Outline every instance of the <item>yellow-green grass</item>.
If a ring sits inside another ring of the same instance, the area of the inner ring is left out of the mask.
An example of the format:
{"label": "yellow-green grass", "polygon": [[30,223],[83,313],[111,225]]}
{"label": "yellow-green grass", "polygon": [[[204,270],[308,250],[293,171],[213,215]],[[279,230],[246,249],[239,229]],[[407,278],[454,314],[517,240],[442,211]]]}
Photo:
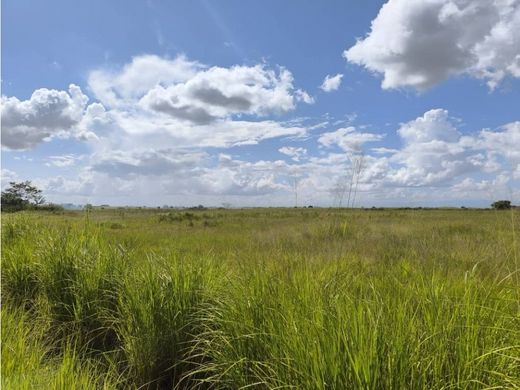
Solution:
{"label": "yellow-green grass", "polygon": [[217,210],[192,211],[111,209],[55,214],[33,212],[2,215],[2,384],[8,388],[33,388],[28,383],[37,383],[40,388],[250,388],[345,389],[520,388],[520,254],[519,241],[520,215],[519,211],[463,210],[390,210],[286,209]]}

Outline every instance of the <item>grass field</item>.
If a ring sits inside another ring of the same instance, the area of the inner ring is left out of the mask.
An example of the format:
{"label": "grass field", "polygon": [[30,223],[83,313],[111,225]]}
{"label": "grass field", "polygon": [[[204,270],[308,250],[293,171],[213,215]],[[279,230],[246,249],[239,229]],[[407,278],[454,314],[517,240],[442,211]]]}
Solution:
{"label": "grass field", "polygon": [[231,389],[485,389],[520,388],[520,211],[479,210],[390,210],[276,209],[177,211],[112,209],[56,214],[33,212],[2,215],[2,389],[143,389],[202,388]]}

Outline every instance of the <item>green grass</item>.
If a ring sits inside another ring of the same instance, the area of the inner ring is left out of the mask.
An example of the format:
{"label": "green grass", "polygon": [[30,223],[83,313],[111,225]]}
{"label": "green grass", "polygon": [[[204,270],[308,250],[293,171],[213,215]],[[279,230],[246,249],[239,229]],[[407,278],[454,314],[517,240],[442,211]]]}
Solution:
{"label": "green grass", "polygon": [[184,212],[153,210],[96,210],[87,215],[78,211],[55,214],[32,212],[2,216],[2,384],[5,388],[80,389],[114,388],[123,389],[241,388],[348,389],[449,389],[520,388],[520,247],[516,236],[520,226],[520,213],[483,210],[349,210],[327,209],[255,209],[247,210],[207,210]]}
{"label": "green grass", "polygon": [[[99,362],[95,364],[88,359],[79,359],[75,346],[65,344],[60,346],[48,344],[46,333],[52,330],[39,319],[31,318],[28,314],[17,308],[2,309],[2,376],[1,385],[5,389],[116,389],[119,384],[116,377],[111,377],[115,370],[102,370]],[[56,348],[60,348],[60,354],[56,353]]]}

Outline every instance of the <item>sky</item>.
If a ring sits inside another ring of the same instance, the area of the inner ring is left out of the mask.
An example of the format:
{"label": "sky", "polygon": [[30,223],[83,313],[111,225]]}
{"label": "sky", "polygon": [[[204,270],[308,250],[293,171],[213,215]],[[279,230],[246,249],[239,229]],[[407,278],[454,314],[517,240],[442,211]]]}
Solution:
{"label": "sky", "polygon": [[48,201],[58,203],[164,206],[332,206],[355,207],[388,206],[448,206],[487,207],[493,200],[508,199],[520,204],[520,0],[401,0],[379,1],[335,0],[327,1],[155,0],[69,1],[3,0],[2,5],[1,101],[2,189],[12,181],[30,180],[42,189]]}

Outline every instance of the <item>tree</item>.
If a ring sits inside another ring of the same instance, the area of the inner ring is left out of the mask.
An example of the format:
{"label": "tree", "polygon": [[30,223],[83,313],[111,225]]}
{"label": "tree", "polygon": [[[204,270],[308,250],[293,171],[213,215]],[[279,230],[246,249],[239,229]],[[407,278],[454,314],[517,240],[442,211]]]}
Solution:
{"label": "tree", "polygon": [[491,204],[491,207],[497,210],[502,210],[511,209],[511,201],[507,200],[498,200],[500,201],[495,201],[495,202]]}
{"label": "tree", "polygon": [[34,206],[41,206],[45,201],[41,190],[36,187],[29,181],[25,181],[23,182],[9,182],[10,187],[1,193],[1,206],[4,211],[18,211]]}

